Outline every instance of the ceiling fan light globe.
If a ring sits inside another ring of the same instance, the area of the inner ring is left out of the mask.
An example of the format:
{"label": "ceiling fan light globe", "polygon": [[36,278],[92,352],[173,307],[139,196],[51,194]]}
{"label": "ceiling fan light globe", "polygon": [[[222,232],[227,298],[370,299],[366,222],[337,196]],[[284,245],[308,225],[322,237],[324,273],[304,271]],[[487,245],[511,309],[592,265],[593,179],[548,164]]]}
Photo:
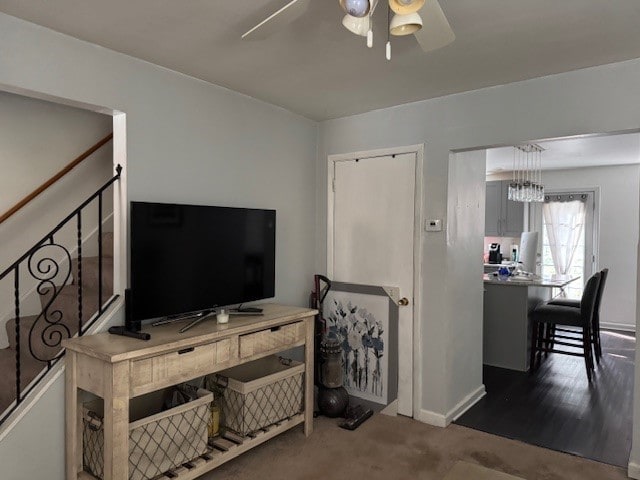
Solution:
{"label": "ceiling fan light globe", "polygon": [[425,0],[389,0],[389,6],[393,12],[397,14],[404,15],[418,12],[425,4]]}
{"label": "ceiling fan light globe", "polygon": [[361,18],[351,16],[347,14],[344,17],[342,21],[343,26],[348,30],[353,33],[360,36],[367,36],[370,26],[369,15]]}
{"label": "ceiling fan light globe", "polygon": [[402,15],[396,14],[392,19],[389,28],[390,35],[401,36],[413,34],[422,28],[422,19],[418,13],[411,13],[413,14]]}
{"label": "ceiling fan light globe", "polygon": [[359,18],[366,16],[370,10],[370,4],[369,0],[339,0],[340,4],[342,8],[348,15]]}

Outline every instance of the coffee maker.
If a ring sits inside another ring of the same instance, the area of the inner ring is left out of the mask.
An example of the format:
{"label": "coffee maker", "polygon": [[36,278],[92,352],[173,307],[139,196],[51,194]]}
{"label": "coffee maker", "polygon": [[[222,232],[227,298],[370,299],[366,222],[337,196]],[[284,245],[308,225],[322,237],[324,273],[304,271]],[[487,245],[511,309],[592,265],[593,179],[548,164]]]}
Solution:
{"label": "coffee maker", "polygon": [[502,255],[500,251],[500,247],[501,248],[499,243],[492,243],[490,244],[489,253],[489,263],[496,264],[498,264],[502,262]]}

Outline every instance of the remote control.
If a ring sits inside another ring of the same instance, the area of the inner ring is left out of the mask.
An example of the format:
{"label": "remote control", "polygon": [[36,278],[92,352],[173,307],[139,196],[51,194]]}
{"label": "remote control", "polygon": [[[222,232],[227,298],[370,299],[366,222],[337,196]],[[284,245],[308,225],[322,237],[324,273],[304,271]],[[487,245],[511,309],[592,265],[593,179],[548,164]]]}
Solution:
{"label": "remote control", "polygon": [[240,313],[262,313],[264,309],[257,307],[244,307],[240,308],[230,310],[232,311],[236,311]]}
{"label": "remote control", "polygon": [[349,418],[339,424],[339,427],[349,430],[354,430],[363,423],[369,418],[373,415],[373,411],[370,409],[366,409],[368,410],[358,412],[358,416],[354,418]]}

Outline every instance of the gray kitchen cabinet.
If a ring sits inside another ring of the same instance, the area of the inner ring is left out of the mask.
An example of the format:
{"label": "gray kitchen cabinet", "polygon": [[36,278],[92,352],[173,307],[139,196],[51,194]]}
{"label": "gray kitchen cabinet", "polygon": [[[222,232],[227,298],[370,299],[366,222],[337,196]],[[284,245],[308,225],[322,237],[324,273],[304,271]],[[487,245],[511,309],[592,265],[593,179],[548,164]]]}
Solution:
{"label": "gray kitchen cabinet", "polygon": [[504,181],[491,181],[486,183],[485,233],[485,236],[514,237],[518,236],[522,233],[524,225],[524,202],[515,202],[507,199],[509,185],[510,181],[506,180]]}

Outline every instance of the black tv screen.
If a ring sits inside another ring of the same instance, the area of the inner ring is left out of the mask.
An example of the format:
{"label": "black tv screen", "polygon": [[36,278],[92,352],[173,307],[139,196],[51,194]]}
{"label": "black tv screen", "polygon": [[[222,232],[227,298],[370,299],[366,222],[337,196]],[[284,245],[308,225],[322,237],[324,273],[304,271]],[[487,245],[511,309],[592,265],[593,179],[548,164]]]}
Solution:
{"label": "black tv screen", "polygon": [[232,305],[275,296],[275,241],[276,211],[270,210],[139,202],[132,202],[130,219],[131,229],[131,320],[138,321],[204,310],[218,306]]}

